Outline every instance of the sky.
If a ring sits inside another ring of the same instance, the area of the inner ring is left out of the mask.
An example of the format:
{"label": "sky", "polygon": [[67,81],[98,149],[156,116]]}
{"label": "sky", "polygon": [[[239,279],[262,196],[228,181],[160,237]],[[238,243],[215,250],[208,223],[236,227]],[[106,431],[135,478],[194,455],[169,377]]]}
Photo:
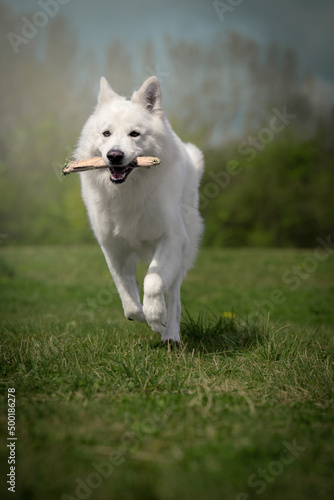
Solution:
{"label": "sky", "polygon": [[190,40],[197,40],[203,43],[216,36],[223,35],[229,30],[234,30],[263,44],[274,41],[284,48],[289,47],[294,49],[302,67],[311,69],[319,79],[334,87],[334,59],[333,55],[334,39],[334,0],[226,0],[222,1],[206,0],[25,0],[1,0],[10,6],[12,10],[21,15],[27,14],[30,19],[41,7],[40,3],[57,2],[59,6],[59,12],[67,19],[79,42],[79,47],[83,50],[92,49],[99,53],[115,38],[120,39],[130,50],[135,50],[137,45],[147,39],[153,39],[158,49],[165,35]]}

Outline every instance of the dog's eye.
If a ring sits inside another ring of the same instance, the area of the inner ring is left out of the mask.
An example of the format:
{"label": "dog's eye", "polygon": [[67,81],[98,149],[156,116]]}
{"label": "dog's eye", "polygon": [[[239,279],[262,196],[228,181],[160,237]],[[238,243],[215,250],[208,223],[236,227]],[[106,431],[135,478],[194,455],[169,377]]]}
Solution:
{"label": "dog's eye", "polygon": [[129,134],[129,136],[133,137],[137,137],[141,134],[140,133],[134,130],[133,132],[132,130]]}
{"label": "dog's eye", "polygon": [[107,130],[103,132],[103,136],[105,137],[109,137],[111,134],[109,130]]}

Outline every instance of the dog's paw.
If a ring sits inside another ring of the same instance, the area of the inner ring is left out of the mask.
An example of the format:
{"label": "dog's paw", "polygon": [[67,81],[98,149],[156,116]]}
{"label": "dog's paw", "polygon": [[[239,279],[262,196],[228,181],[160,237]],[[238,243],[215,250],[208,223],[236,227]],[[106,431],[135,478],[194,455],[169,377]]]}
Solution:
{"label": "dog's paw", "polygon": [[146,319],[144,314],[142,310],[137,310],[139,311],[132,311],[127,314],[126,315],[127,319],[128,319],[131,321],[136,321],[144,323],[146,323]]}
{"label": "dog's paw", "polygon": [[175,328],[172,328],[172,324],[169,324],[167,328],[165,330],[161,337],[161,344],[163,345],[167,345],[169,344],[170,346],[175,345],[179,345],[180,343],[180,338],[179,327],[175,326]]}
{"label": "dog's paw", "polygon": [[158,333],[163,334],[165,330],[167,322],[167,313],[164,298],[162,294],[154,296],[144,296],[143,312],[145,316],[147,322],[150,327],[153,331]]}
{"label": "dog's paw", "polygon": [[129,302],[123,302],[123,311],[126,318],[132,321],[137,321],[141,322],[146,323],[146,319],[141,306],[131,301],[127,301]]}
{"label": "dog's paw", "polygon": [[179,348],[180,346],[180,341],[176,341],[171,339],[164,339],[166,340],[161,340],[161,346],[163,347],[167,347],[168,350],[172,350],[175,348]]}

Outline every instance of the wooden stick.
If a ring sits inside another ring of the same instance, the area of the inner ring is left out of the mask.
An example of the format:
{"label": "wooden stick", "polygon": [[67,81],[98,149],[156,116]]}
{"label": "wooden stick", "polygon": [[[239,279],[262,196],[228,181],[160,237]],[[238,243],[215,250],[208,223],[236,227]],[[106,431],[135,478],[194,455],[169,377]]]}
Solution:
{"label": "wooden stick", "polygon": [[[76,161],[71,161],[63,166],[62,171],[63,175],[67,175],[71,173],[83,172],[85,171],[102,169],[114,167],[122,167],[119,165],[106,165],[102,157],[95,157],[93,158]],[[136,157],[128,166],[133,168],[140,167],[146,167],[148,168],[160,164],[160,159],[153,157]]]}

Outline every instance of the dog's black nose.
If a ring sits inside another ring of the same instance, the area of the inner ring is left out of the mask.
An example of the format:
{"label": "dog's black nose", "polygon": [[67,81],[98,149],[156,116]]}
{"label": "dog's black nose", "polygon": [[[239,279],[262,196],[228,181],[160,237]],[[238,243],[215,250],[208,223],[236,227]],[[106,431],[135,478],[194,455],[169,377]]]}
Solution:
{"label": "dog's black nose", "polygon": [[112,165],[121,165],[124,155],[124,153],[120,150],[114,149],[112,149],[108,151],[107,156],[108,159]]}

